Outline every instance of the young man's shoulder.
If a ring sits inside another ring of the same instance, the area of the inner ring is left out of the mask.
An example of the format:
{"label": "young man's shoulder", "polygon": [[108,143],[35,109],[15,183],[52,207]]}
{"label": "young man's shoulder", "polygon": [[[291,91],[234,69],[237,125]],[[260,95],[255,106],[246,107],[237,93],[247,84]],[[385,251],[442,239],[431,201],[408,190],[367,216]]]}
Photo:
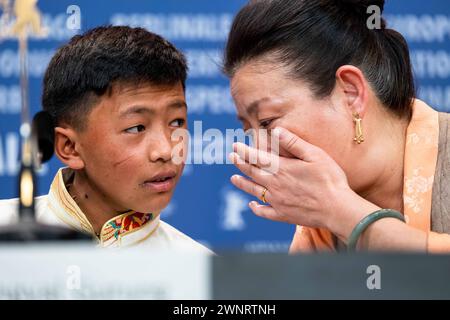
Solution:
{"label": "young man's shoulder", "polygon": [[[175,228],[164,221],[160,221],[160,224],[157,230],[157,236],[154,240],[149,242],[149,244],[157,244],[153,241],[157,241],[159,245],[168,249],[180,250],[192,252],[197,252],[211,254],[215,254],[206,247]],[[0,225],[10,225],[18,222],[19,218],[18,210],[19,202],[19,198],[15,198],[9,199],[0,200]],[[61,223],[48,209],[48,196],[44,195],[36,198],[35,206],[37,219],[42,222],[53,224],[58,222]]]}
{"label": "young man's shoulder", "polygon": [[[0,200],[0,225],[5,225],[12,224],[18,222],[19,213],[18,215],[19,199],[17,198],[12,198],[10,199],[4,199]],[[47,206],[47,196],[40,196],[35,198],[35,205],[37,217],[38,216],[42,215],[43,211]]]}
{"label": "young man's shoulder", "polygon": [[202,244],[194,240],[185,234],[169,224],[163,221],[160,221],[160,225],[158,229],[159,237],[163,238],[169,243],[176,249],[192,251],[201,252],[209,254],[214,254],[212,251]]}

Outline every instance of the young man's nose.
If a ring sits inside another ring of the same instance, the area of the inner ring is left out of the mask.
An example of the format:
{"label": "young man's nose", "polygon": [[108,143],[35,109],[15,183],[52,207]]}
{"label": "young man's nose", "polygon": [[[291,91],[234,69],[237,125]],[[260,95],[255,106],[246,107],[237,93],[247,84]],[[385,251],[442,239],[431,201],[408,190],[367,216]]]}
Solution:
{"label": "young man's nose", "polygon": [[162,161],[166,162],[171,160],[172,154],[172,146],[171,135],[169,131],[161,128],[156,130],[151,133],[151,137],[147,147],[148,147],[149,157],[152,162]]}

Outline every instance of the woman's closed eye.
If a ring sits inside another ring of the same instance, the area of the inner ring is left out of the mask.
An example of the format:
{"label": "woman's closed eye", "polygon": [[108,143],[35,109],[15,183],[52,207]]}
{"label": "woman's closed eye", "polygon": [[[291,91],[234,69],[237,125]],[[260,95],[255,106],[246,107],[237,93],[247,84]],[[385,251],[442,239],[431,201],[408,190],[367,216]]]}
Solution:
{"label": "woman's closed eye", "polygon": [[260,128],[267,129],[272,123],[275,119],[276,118],[272,118],[270,119],[264,119],[259,121],[259,124]]}

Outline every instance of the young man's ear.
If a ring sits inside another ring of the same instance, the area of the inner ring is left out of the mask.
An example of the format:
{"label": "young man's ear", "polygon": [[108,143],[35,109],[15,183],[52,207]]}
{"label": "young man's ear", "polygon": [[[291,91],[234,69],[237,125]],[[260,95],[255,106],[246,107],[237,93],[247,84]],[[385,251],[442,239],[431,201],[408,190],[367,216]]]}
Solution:
{"label": "young man's ear", "polygon": [[80,155],[78,151],[78,147],[77,134],[73,129],[69,128],[55,127],[55,152],[58,158],[65,164],[72,169],[76,170],[83,169],[85,165],[83,160]]}
{"label": "young man's ear", "polygon": [[336,73],[336,77],[337,85],[342,91],[345,105],[349,108],[352,113],[357,112],[362,119],[366,111],[369,93],[369,85],[364,75],[360,69],[354,66],[348,65],[344,65],[339,68]]}

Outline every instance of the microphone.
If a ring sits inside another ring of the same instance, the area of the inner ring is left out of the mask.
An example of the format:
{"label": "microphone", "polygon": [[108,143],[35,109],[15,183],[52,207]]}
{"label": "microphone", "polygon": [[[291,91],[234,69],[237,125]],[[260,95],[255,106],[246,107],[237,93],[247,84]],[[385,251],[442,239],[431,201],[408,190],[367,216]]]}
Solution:
{"label": "microphone", "polygon": [[33,129],[33,134],[36,140],[38,148],[40,159],[40,163],[44,163],[50,160],[54,153],[54,133],[55,123],[54,119],[48,112],[44,111],[40,111],[34,116],[32,125]]}

